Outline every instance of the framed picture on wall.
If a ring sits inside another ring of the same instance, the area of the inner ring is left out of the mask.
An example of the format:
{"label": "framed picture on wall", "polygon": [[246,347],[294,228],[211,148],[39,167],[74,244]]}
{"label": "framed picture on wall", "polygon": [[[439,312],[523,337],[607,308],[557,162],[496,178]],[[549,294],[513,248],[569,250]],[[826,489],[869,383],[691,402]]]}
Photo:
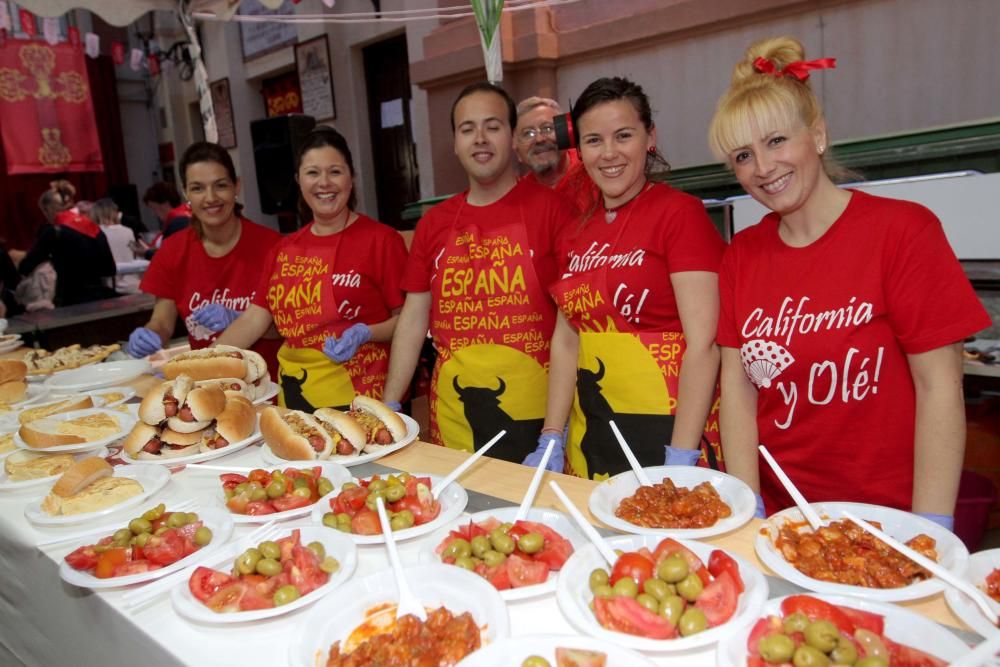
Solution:
{"label": "framed picture on wall", "polygon": [[210,92],[218,130],[218,144],[227,149],[236,148],[237,142],[228,77],[209,83]]}
{"label": "framed picture on wall", "polygon": [[336,119],[336,113],[327,34],[318,37],[295,45],[295,59],[302,99],[303,113],[312,116],[318,121]]}

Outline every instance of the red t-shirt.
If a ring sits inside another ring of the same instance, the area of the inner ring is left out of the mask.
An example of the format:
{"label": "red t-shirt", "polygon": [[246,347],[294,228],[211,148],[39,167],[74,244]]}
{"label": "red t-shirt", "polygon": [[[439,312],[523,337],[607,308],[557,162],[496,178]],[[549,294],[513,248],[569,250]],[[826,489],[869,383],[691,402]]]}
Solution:
{"label": "red t-shirt", "polygon": [[[735,237],[720,268],[721,307],[718,344],[741,349],[744,368],[758,390],[757,422],[759,437],[810,501],[857,501],[910,509],[912,500],[914,453],[915,390],[906,357],[954,343],[991,323],[949,245],[937,218],[921,205],[854,192],[844,213],[822,237],[805,248],[788,247],[778,236],[779,217],[773,213]],[[793,504],[765,463],[760,466],[762,491],[769,513]]]}
{"label": "red t-shirt", "polygon": [[191,313],[206,303],[219,303],[228,308],[243,313],[253,301],[261,270],[261,258],[267,255],[281,238],[277,232],[242,218],[241,235],[233,249],[223,257],[209,257],[194,228],[190,227],[167,238],[153,258],[140,284],[140,290],[158,297],[173,300],[188,329],[191,347],[195,349],[206,347],[219,335],[190,320]]}
{"label": "red t-shirt", "polygon": [[567,203],[551,190],[532,180],[522,179],[502,198],[488,206],[474,206],[466,203],[467,192],[456,195],[430,209],[417,225],[402,283],[402,289],[408,292],[426,292],[430,290],[431,278],[438,270],[438,260],[450,235],[453,225],[476,224],[485,229],[493,219],[505,225],[512,220],[523,220],[529,241],[534,267],[542,287],[547,289],[557,276],[557,252],[562,234],[575,223],[573,212]]}
{"label": "red t-shirt", "polygon": [[264,271],[253,303],[271,311],[277,329],[290,347],[321,349],[327,336],[338,336],[354,323],[374,324],[389,319],[392,310],[402,306],[404,299],[400,282],[407,255],[404,241],[397,231],[364,215],[360,216],[341,233],[320,237],[311,233],[312,223],[283,239],[262,264],[268,269]]}
{"label": "red t-shirt", "polygon": [[[573,207],[576,214],[581,215],[593,209],[599,197],[600,193],[597,187],[590,178],[575,149],[566,152],[568,162],[566,171],[560,179],[551,189],[564,197],[569,204]],[[523,175],[522,180],[530,180],[540,185],[537,176],[534,172],[530,171]]]}
{"label": "red t-shirt", "polygon": [[577,226],[566,238],[559,268],[564,277],[607,268],[608,287],[613,305],[632,326],[639,330],[682,331],[675,297],[669,277],[673,273],[692,271],[717,272],[726,245],[708,217],[703,204],[699,199],[663,184],[655,184],[619,210],[615,224],[605,223],[603,207],[599,207],[581,228]]}

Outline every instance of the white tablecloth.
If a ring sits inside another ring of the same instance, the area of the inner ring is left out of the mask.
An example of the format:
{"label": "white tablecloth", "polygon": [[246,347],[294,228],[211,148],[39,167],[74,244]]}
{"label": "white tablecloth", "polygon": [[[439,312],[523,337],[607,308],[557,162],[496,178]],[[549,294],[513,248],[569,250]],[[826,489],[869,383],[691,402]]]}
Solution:
{"label": "white tablecloth", "polygon": [[[0,563],[4,573],[0,594],[0,665],[50,665],[111,666],[131,664],[164,666],[179,665],[239,666],[288,664],[289,642],[297,623],[309,613],[309,607],[272,620],[249,624],[206,626],[198,627],[180,617],[173,609],[167,595],[138,612],[129,612],[122,605],[123,588],[97,593],[64,584],[58,577],[58,562],[77,545],[60,545],[40,551],[34,546],[41,538],[84,529],[87,525],[55,529],[38,529],[23,517],[24,505],[48,491],[0,494]],[[512,635],[547,634],[577,634],[561,615],[553,594],[544,598],[508,604]],[[159,495],[142,506],[150,507],[161,501],[169,505],[194,496],[210,502],[220,490],[216,476],[182,471],[174,474],[171,481]],[[391,577],[383,546],[359,546],[359,563],[354,577],[381,571]],[[650,656],[660,665],[715,665],[714,648],[681,656]],[[258,445],[224,458],[224,463],[239,466],[261,465]],[[422,539],[400,543],[402,563],[417,563]],[[136,510],[130,510],[93,522],[97,526],[114,523],[120,517],[125,524]],[[245,535],[252,527],[238,527],[234,536]],[[287,522],[288,526],[307,525],[307,520]]]}

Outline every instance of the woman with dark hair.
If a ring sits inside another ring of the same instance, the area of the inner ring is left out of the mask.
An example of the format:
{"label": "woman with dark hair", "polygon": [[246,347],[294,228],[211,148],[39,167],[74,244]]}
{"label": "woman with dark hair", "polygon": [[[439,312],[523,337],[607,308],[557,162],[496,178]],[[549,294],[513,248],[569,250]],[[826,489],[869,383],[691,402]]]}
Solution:
{"label": "woman with dark hair", "polygon": [[[179,163],[182,182],[192,210],[192,221],[189,227],[165,240],[150,265],[140,285],[141,290],[157,297],[152,316],[146,325],[135,330],[130,337],[127,350],[132,356],[140,357],[155,353],[171,338],[178,315],[184,320],[188,330],[191,347],[195,349],[206,347],[251,304],[259,278],[261,261],[281,239],[278,233],[241,217],[242,206],[236,201],[241,188],[231,157],[225,149],[215,143],[199,142],[189,146]],[[279,341],[259,338],[261,333],[245,343],[265,356],[272,368]]]}
{"label": "woman with dark hair", "polygon": [[160,181],[151,185],[145,192],[143,198],[143,203],[153,211],[161,224],[161,229],[148,245],[141,239],[137,240],[137,253],[151,260],[165,239],[184,229],[190,224],[192,215],[190,203],[182,202],[181,197],[174,184],[164,181]]}
{"label": "woman with dark hair", "polygon": [[75,208],[76,188],[66,180],[52,181],[50,188],[40,196],[39,205],[49,224],[42,228],[34,245],[18,265],[19,272],[26,277],[43,262],[50,261],[56,273],[55,306],[64,306],[117,296],[110,284],[117,270],[107,239],[98,225]]}
{"label": "woman with dark hair", "polygon": [[306,137],[298,153],[296,178],[301,192],[300,210],[312,222],[282,240],[263,264],[264,268],[252,306],[220,338],[219,343],[243,346],[274,324],[285,341],[278,353],[281,386],[280,405],[295,409],[347,406],[357,393],[381,397],[388,367],[389,344],[404,297],[399,285],[406,259],[405,243],[397,231],[355,211],[354,171],[351,153],[344,137],[332,128],[319,126]]}
{"label": "woman with dark hair", "polygon": [[[670,168],[657,149],[657,137],[649,102],[641,87],[626,78],[601,78],[587,87],[571,109],[581,160],[601,194],[564,242],[560,279],[549,289],[561,311],[553,334],[547,412],[539,449],[524,462],[534,465],[548,439],[560,441],[568,418],[565,471],[595,479],[630,468],[608,424],[613,419],[642,465],[716,463],[718,455],[718,427],[705,424],[713,410],[719,354],[714,342],[718,311],[717,272],[724,244],[707,216],[701,201],[659,182]],[[552,468],[563,469],[562,448]]]}

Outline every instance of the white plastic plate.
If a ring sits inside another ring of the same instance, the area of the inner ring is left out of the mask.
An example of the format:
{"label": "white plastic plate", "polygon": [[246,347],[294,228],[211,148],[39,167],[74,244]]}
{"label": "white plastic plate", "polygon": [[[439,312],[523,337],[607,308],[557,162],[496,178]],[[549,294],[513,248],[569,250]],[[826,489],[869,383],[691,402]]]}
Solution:
{"label": "white plastic plate", "polygon": [[53,391],[78,391],[115,385],[128,382],[151,370],[150,362],[144,358],[134,360],[110,361],[58,372],[54,374],[46,381],[46,385]]}
{"label": "white plastic plate", "polygon": [[199,463],[227,456],[241,450],[260,439],[261,435],[258,427],[248,438],[232,443],[224,447],[206,452],[200,452],[186,456],[167,458],[162,457],[155,459],[135,459],[123,450],[120,455],[123,461],[130,464],[149,464],[170,466]]}
{"label": "white plastic plate", "polygon": [[[337,463],[346,467],[350,467],[374,461],[403,448],[414,442],[419,434],[419,426],[416,421],[407,415],[401,413],[397,413],[403,420],[407,428],[406,436],[400,442],[384,447],[373,452],[365,453],[355,456],[343,456],[335,454],[325,459]],[[265,442],[261,449],[261,458],[267,465],[280,465],[288,461],[276,455]]]}
{"label": "white plastic plate", "polygon": [[[810,530],[797,508],[788,508],[769,517],[767,524],[755,537],[754,547],[759,559],[778,576],[809,590],[830,595],[855,595],[871,600],[896,602],[923,598],[943,590],[945,583],[934,577],[900,588],[876,589],[822,581],[806,576],[787,562],[774,545],[780,526],[786,521],[804,524],[801,530]],[[939,564],[956,574],[960,574],[966,566],[969,556],[967,549],[957,536],[935,523],[912,513],[882,506],[844,502],[810,503],[822,519],[841,520],[845,510],[864,520],[880,522],[883,531],[903,543],[923,532],[935,540]]]}
{"label": "white plastic plate", "polygon": [[94,450],[111,443],[125,436],[135,425],[135,419],[129,414],[114,410],[102,408],[89,408],[87,409],[55,414],[44,419],[64,422],[81,417],[97,414],[106,414],[115,418],[119,425],[119,430],[107,437],[82,443],[44,447],[33,447],[24,442],[19,435],[15,435],[14,442],[18,448],[35,452],[60,453]]}
{"label": "white plastic plate", "polygon": [[154,494],[159,492],[167,483],[170,479],[171,473],[165,468],[153,465],[137,465],[115,467],[114,476],[134,479],[142,485],[143,491],[139,494],[112,506],[97,511],[78,514],[50,516],[41,509],[42,498],[27,504],[23,514],[29,521],[38,525],[55,526],[62,526],[82,523],[114,513],[143,503]]}
{"label": "white plastic plate", "polygon": [[696,466],[658,466],[644,469],[651,481],[657,484],[668,476],[676,486],[691,488],[703,482],[709,482],[718,492],[723,501],[731,507],[731,515],[718,521],[712,526],[695,529],[663,528],[649,528],[635,525],[615,516],[615,510],[623,499],[633,495],[640,486],[634,473],[630,470],[614,476],[595,487],[589,498],[588,506],[592,514],[602,522],[617,530],[632,534],[645,534],[696,539],[723,534],[740,528],[752,518],[756,507],[754,492],[742,480],[722,472]]}
{"label": "white plastic plate", "polygon": [[252,405],[261,405],[267,403],[279,393],[280,389],[280,385],[269,380],[269,385],[267,390],[261,397],[254,400]]}
{"label": "white plastic plate", "polygon": [[[0,465],[0,491],[15,491],[43,486],[50,486],[62,475],[60,474],[34,479],[18,481],[11,481],[7,475],[2,465]],[[109,453],[107,448],[101,446],[98,450],[72,454],[75,460],[79,461],[85,458],[93,457],[106,458]],[[45,455],[45,452],[32,452],[38,454]]]}
{"label": "white plastic plate", "polygon": [[473,653],[458,663],[457,667],[508,667],[520,665],[527,657],[536,656],[544,658],[552,665],[556,665],[556,648],[579,649],[604,653],[606,657],[606,667],[654,667],[655,663],[638,653],[611,642],[589,637],[569,635],[531,635],[527,636],[512,637],[495,642]]}
{"label": "white plastic plate", "polygon": [[[952,611],[964,622],[977,632],[987,638],[994,634],[1000,632],[1000,628],[995,627],[983,614],[978,606],[964,594],[949,586],[945,591],[945,599]],[[962,578],[984,592],[984,597],[990,600],[990,605],[994,611],[1000,614],[1000,604],[985,596],[986,578],[995,569],[1000,568],[1000,549],[992,549],[972,554]]]}
{"label": "white plastic plate", "polygon": [[[264,469],[271,471],[278,469],[282,470],[293,468],[310,470],[317,465],[322,468],[321,476],[325,477],[331,481],[335,488],[339,488],[342,484],[352,481],[352,476],[344,466],[327,461],[316,461],[314,462],[286,462],[282,465],[269,467]],[[323,499],[319,499],[313,504],[290,510],[270,514],[252,515],[238,514],[230,511],[233,521],[238,524],[261,524],[273,521],[282,521],[305,516],[310,514],[315,504],[319,503]],[[217,488],[216,501],[225,507],[226,499],[222,487],[222,482],[216,478]],[[246,472],[238,472],[246,477]],[[219,470],[219,475],[226,474]]]}

